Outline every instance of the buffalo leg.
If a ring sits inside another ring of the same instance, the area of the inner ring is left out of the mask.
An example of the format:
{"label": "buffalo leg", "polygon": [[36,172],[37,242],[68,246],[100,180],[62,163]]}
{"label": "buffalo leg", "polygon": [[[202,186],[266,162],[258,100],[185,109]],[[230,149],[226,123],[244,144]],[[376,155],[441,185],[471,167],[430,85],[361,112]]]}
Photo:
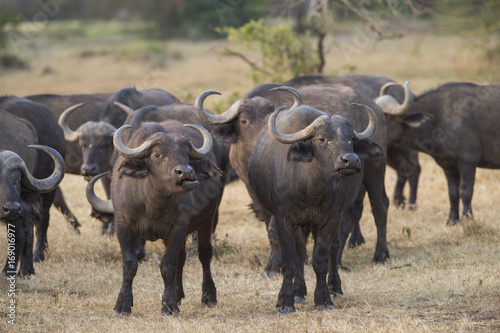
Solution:
{"label": "buffalo leg", "polygon": [[20,220],[16,223],[9,223],[15,227],[13,228],[8,226],[7,221],[6,226],[8,231],[9,229],[14,232],[14,249],[9,248],[9,252],[11,251],[14,253],[8,253],[6,262],[2,272],[4,274],[9,274],[6,272],[15,272],[12,274],[15,274],[19,262],[23,253],[23,249],[25,245],[27,236],[26,233],[26,228],[23,228],[24,221]]}
{"label": "buffalo leg", "polygon": [[142,260],[145,256],[145,246],[146,240],[143,238],[138,238],[136,242],[135,251],[136,256],[138,260]]}
{"label": "buffalo leg", "polygon": [[272,216],[267,224],[267,231],[269,240],[270,248],[270,253],[269,257],[268,262],[265,268],[265,273],[267,277],[272,277],[280,273],[281,261],[282,254],[281,253],[281,248],[279,244],[279,240],[276,228],[275,216]]}
{"label": "buffalo leg", "polygon": [[178,267],[178,263],[180,256],[180,252],[187,236],[186,231],[179,226],[175,226],[168,240],[164,240],[165,246],[165,252],[160,264],[160,269],[164,284],[164,291],[162,297],[162,313],[168,315],[176,315],[180,312],[177,301],[175,282],[177,275]]}
{"label": "buffalo leg", "polygon": [[45,251],[48,246],[47,233],[49,225],[50,215],[50,208],[54,200],[56,193],[55,189],[52,191],[41,195],[42,199],[42,216],[41,223],[37,224],[36,232],[37,238],[36,245],[34,253],[34,262],[40,262],[44,260],[44,255]]}
{"label": "buffalo leg", "polygon": [[117,235],[121,250],[123,263],[122,264],[123,276],[122,285],[114,309],[115,315],[129,315],[133,306],[133,297],[132,288],[133,280],[137,272],[138,266],[138,261],[135,252],[136,238],[133,234],[132,231],[126,228],[118,228]]}
{"label": "buffalo leg", "polygon": [[64,196],[59,186],[55,190],[56,192],[53,203],[54,207],[60,211],[63,215],[65,218],[67,222],[69,222],[77,233],[80,234],[79,227],[81,227],[81,225],[66,204]]}
{"label": "buffalo leg", "polygon": [[343,294],[341,286],[341,282],[340,277],[338,271],[338,266],[341,266],[336,262],[339,257],[338,253],[340,246],[340,240],[339,235],[334,236],[331,242],[330,249],[328,265],[328,288],[331,298],[340,298]]}
{"label": "buffalo leg", "polygon": [[459,191],[460,195],[463,205],[463,209],[462,218],[467,218],[472,219],[473,217],[471,205],[471,202],[473,194],[473,190],[475,178],[476,165],[471,163],[459,162],[458,166],[460,174],[460,186]]}
{"label": "buffalo leg", "polygon": [[198,256],[201,263],[203,272],[202,291],[202,296],[201,301],[203,306],[213,307],[217,304],[216,291],[215,283],[214,283],[211,272],[211,262],[213,254],[213,250],[211,242],[211,236],[212,224],[208,222],[205,227],[197,232],[198,236]]}
{"label": "buffalo leg", "polygon": [[294,300],[293,279],[296,274],[299,263],[299,257],[298,259],[295,243],[295,231],[284,221],[283,217],[275,216],[276,228],[280,243],[282,254],[282,267],[281,267],[283,278],[282,285],[278,297],[278,301],[276,306],[278,314],[286,314],[294,311]]}
{"label": "buffalo leg", "polygon": [[415,210],[416,208],[417,193],[418,187],[418,182],[421,171],[421,167],[418,161],[418,152],[416,151],[412,151],[411,157],[412,157],[414,163],[414,167],[411,174],[410,174],[408,178],[410,191],[409,202],[409,207],[407,207],[411,210]]}
{"label": "buffalo leg", "polygon": [[179,306],[181,304],[181,300],[185,297],[182,280],[183,268],[186,260],[186,256],[185,241],[179,255],[179,256],[177,264],[177,271],[175,279],[175,289],[176,299]]}
{"label": "buffalo leg", "polygon": [[21,245],[22,250],[21,253],[21,260],[19,272],[19,276],[25,278],[29,278],[30,275],[35,273],[33,262],[33,253],[34,231],[34,222],[31,217],[27,217],[25,216],[24,220],[23,232],[24,244]]}
{"label": "buffalo leg", "polygon": [[456,224],[459,220],[459,192],[460,176],[459,172],[454,164],[444,161],[436,160],[439,165],[443,168],[447,180],[448,188],[448,192],[450,204],[450,209],[449,216],[447,221],[447,225],[452,225]]}
{"label": "buffalo leg", "polygon": [[382,158],[367,161],[365,171],[363,183],[368,194],[377,230],[377,242],[373,261],[377,263],[384,263],[389,256],[389,252],[386,241],[387,217],[389,202],[389,200],[386,194],[384,180],[385,182],[385,171],[386,165]]}
{"label": "buffalo leg", "polygon": [[[339,235],[339,239],[340,243],[337,254],[337,265],[342,266],[342,257],[344,248],[348,238],[354,228],[355,224],[359,227],[359,221],[361,217],[363,208],[363,201],[365,193],[364,187],[362,185],[357,194],[354,202],[346,208],[343,214],[341,225],[341,230]],[[357,243],[359,240],[352,239],[352,243]],[[351,234],[351,239],[353,237]]]}
{"label": "buffalo leg", "polygon": [[[332,236],[338,237],[338,229],[333,236],[333,231],[326,227],[322,230],[318,230],[317,237],[314,246],[312,260],[313,269],[316,275],[316,286],[314,294],[314,298],[315,308],[318,310],[333,309],[333,303],[331,299],[327,284],[327,278],[329,259],[329,252],[331,244]],[[336,264],[334,270],[337,270]]]}
{"label": "buffalo leg", "polygon": [[405,202],[406,198],[404,196],[403,192],[405,183],[406,183],[407,178],[402,176],[398,171],[398,175],[396,184],[393,196],[394,203],[396,204],[396,207],[403,209],[405,208]]}
{"label": "buffalo leg", "polygon": [[307,289],[304,276],[304,266],[306,261],[307,255],[307,251],[306,246],[309,233],[305,231],[299,227],[296,232],[296,236],[295,239],[297,252],[299,260],[299,264],[294,279],[293,283],[295,300],[296,303],[300,303],[304,301],[307,294]]}

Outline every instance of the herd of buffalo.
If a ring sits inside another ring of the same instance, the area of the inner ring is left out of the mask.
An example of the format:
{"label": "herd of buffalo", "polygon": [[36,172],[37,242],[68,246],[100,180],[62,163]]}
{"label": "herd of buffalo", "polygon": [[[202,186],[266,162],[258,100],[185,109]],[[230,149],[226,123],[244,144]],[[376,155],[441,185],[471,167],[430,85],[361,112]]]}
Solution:
{"label": "herd of buffalo", "polygon": [[[359,227],[365,193],[368,197],[377,230],[377,240],[373,260],[382,264],[389,256],[386,234],[389,201],[384,184],[387,164],[399,174],[392,203],[402,208],[415,209],[419,174],[418,151],[430,155],[443,170],[447,179],[450,207],[447,225],[455,224],[462,218],[472,218],[471,202],[476,168],[500,168],[499,121],[494,109],[500,101],[500,85],[483,86],[458,82],[447,83],[416,96],[411,91],[409,81],[402,86],[384,76],[355,75],[342,77],[312,76],[297,77],[281,84],[260,84],[220,115],[203,108],[205,100],[218,91],[202,92],[193,104],[186,104],[163,90],[126,88],[111,94],[33,95],[24,97],[6,96],[0,99],[0,220],[15,232],[15,250],[9,254],[3,272],[16,272],[26,278],[35,273],[33,261],[44,261],[50,208],[53,204],[77,230],[80,224],[67,205],[59,185],[65,173],[82,175],[88,182],[86,194],[92,208],[91,215],[101,221],[103,234],[116,234],[121,249],[123,264],[123,280],[114,309],[116,315],[129,315],[133,304],[132,284],[140,261],[145,255],[145,241],[163,240],[166,249],[160,264],[164,287],[161,303],[164,315],[178,314],[180,301],[184,296],[182,277],[186,256],[185,241],[190,233],[196,232],[199,259],[203,270],[201,305],[210,307],[217,304],[216,288],[211,272],[212,247],[211,238],[217,224],[219,207],[225,185],[237,176],[245,185],[252,200],[251,206],[257,218],[265,222],[270,246],[266,275],[282,274],[283,281],[276,306],[278,314],[293,312],[295,303],[304,302],[307,291],[304,275],[307,239],[312,235],[314,243],[311,263],[316,276],[314,303],[317,310],[332,309],[334,299],[343,295],[338,269],[342,263],[342,252],[348,239],[350,247],[365,243]],[[102,181],[107,198],[98,198],[93,189],[96,180]],[[402,194],[406,181],[411,189],[408,201]],[[464,210],[459,214],[459,200]]]}

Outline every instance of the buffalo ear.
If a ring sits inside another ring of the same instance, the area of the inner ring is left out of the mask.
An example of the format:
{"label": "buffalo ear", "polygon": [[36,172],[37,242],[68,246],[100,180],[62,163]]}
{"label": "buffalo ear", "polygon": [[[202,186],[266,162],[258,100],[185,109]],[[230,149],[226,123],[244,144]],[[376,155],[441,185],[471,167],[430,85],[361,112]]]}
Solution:
{"label": "buffalo ear", "polygon": [[300,142],[295,142],[290,146],[287,157],[288,157],[288,161],[303,162],[307,163],[312,161],[313,157],[313,144],[309,141],[298,141]]}
{"label": "buffalo ear", "polygon": [[237,135],[235,131],[234,130],[234,126],[232,125],[222,125],[218,126],[215,126],[213,130],[212,131],[212,137],[219,143],[221,143],[232,144],[237,142]]}
{"label": "buffalo ear", "polygon": [[145,178],[149,173],[146,162],[141,159],[125,159],[119,167],[118,170],[120,177],[125,176],[133,178]]}
{"label": "buffalo ear", "polygon": [[410,113],[406,115],[402,118],[402,122],[409,126],[413,128],[416,128],[429,121],[433,119],[433,117],[431,114],[416,112],[418,113]]}
{"label": "buffalo ear", "polygon": [[361,140],[354,140],[353,144],[354,146],[354,152],[363,160],[376,158],[380,157],[385,156],[383,149],[379,145],[375,143],[370,139],[363,139]]}
{"label": "buffalo ear", "polygon": [[189,164],[193,167],[198,178],[198,180],[215,179],[219,178],[220,180],[224,176],[223,172],[219,169],[215,163],[207,159],[197,161],[193,161]]}

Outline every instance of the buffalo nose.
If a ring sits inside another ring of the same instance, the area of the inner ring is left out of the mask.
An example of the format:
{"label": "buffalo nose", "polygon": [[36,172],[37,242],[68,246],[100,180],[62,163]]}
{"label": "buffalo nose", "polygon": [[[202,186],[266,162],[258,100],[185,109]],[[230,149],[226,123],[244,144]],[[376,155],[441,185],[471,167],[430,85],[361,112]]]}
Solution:
{"label": "buffalo nose", "polygon": [[191,180],[194,179],[194,171],[192,167],[188,165],[179,165],[181,166],[176,166],[173,170],[174,177],[178,179],[179,180],[187,179]]}
{"label": "buffalo nose", "polygon": [[97,166],[95,165],[82,165],[81,170],[82,175],[96,175]]}
{"label": "buffalo nose", "polygon": [[4,204],[1,208],[3,214],[5,218],[10,217],[16,217],[20,215],[22,210],[21,206],[19,203],[15,202],[11,202]]}
{"label": "buffalo nose", "polygon": [[359,157],[355,154],[346,154],[340,157],[342,168],[356,168],[356,169],[360,168],[360,162]]}

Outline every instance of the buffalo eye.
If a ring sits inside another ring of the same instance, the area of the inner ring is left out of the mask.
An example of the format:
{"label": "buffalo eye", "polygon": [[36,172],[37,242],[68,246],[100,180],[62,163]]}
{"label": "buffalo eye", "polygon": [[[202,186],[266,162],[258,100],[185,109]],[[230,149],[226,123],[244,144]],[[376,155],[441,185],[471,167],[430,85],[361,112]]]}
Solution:
{"label": "buffalo eye", "polygon": [[322,142],[326,141],[325,140],[325,138],[322,137],[318,139],[321,141]]}
{"label": "buffalo eye", "polygon": [[247,122],[248,121],[244,119],[242,120],[241,121],[242,124],[246,124]]}
{"label": "buffalo eye", "polygon": [[157,158],[161,157],[160,156],[160,154],[156,153],[155,156]]}

